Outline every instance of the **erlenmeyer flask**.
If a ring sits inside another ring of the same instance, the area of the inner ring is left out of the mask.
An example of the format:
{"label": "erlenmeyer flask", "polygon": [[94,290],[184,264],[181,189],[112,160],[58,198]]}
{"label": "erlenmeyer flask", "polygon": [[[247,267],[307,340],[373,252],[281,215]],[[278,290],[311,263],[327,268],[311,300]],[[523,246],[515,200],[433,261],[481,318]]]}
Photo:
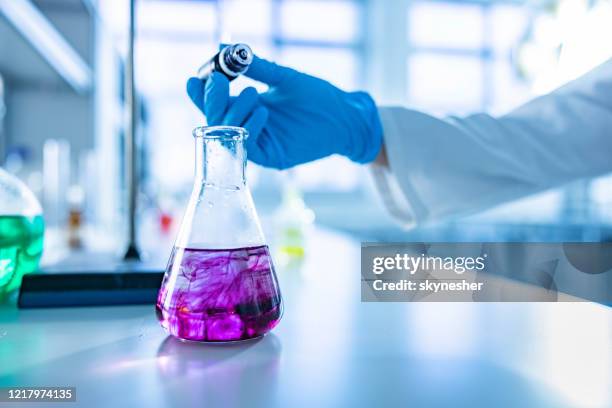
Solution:
{"label": "erlenmeyer flask", "polygon": [[168,333],[181,339],[208,342],[236,341],[259,337],[271,330],[279,322],[282,312],[282,302],[277,280],[269,250],[264,239],[245,176],[246,156],[243,143],[247,135],[246,130],[236,127],[215,126],[196,128],[193,132],[196,144],[196,158],[195,181],[191,197],[163,279],[156,306],[158,318]]}
{"label": "erlenmeyer flask", "polygon": [[43,240],[44,224],[41,207],[34,194],[17,178],[0,168],[0,303],[7,294],[20,286],[23,275],[36,271],[43,250]]}

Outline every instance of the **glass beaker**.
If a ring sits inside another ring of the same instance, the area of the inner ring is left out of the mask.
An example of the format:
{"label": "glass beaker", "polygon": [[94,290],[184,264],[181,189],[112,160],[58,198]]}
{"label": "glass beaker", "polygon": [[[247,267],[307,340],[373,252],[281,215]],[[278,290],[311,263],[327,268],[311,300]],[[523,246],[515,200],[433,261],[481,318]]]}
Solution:
{"label": "glass beaker", "polygon": [[42,254],[43,244],[44,223],[40,204],[32,192],[17,178],[0,168],[0,301],[7,294],[20,286],[23,275],[36,270]]}
{"label": "glass beaker", "polygon": [[162,326],[168,333],[181,339],[208,342],[219,342],[243,340],[260,337],[276,326],[282,316],[282,302],[276,275],[245,178],[246,155],[243,143],[248,134],[243,128],[220,126],[195,128],[194,133],[196,148],[195,183],[180,230],[170,257],[158,296],[156,311]]}

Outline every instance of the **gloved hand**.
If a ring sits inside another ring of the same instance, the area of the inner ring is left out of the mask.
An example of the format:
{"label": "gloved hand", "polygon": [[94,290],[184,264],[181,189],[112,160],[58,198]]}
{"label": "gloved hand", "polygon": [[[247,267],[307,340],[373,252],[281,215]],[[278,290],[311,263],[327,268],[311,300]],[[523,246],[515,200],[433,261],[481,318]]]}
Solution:
{"label": "gloved hand", "polygon": [[187,90],[191,99],[206,116],[209,125],[223,125],[242,126],[250,132],[246,144],[248,158],[258,164],[279,169],[284,169],[335,154],[343,155],[358,163],[367,163],[373,161],[379,153],[382,143],[382,129],[376,105],[372,98],[365,92],[344,92],[326,81],[268,61],[255,57],[245,76],[269,85],[269,91],[258,95],[253,87],[245,88],[238,97],[229,98],[229,82],[222,74],[214,73],[205,83],[197,78],[190,78],[187,84]]}

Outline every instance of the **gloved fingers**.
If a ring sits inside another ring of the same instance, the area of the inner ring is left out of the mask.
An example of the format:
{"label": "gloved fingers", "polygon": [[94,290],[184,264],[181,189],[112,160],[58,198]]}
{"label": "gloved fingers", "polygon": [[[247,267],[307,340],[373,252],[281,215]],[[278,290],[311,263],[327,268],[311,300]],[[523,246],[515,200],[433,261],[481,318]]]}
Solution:
{"label": "gloved fingers", "polygon": [[248,159],[262,166],[282,170],[288,168],[286,153],[278,141],[270,132],[266,126],[259,132],[258,137],[251,140],[250,136],[247,140],[247,155]]}
{"label": "gloved fingers", "polygon": [[[297,72],[290,68],[282,66],[258,57],[255,55],[252,62],[244,74],[246,76],[257,81],[264,83],[271,86],[278,86],[291,72]],[[218,48],[220,52],[231,44],[220,43]]]}
{"label": "gloved fingers", "polygon": [[249,133],[249,137],[246,139],[246,143],[247,151],[251,145],[252,146],[256,145],[256,140],[259,136],[267,121],[269,114],[268,109],[262,106],[255,109],[243,126]]}
{"label": "gloved fingers", "polygon": [[268,152],[266,150],[265,146],[258,142],[259,137],[263,136],[263,132],[257,135],[257,137],[253,138],[249,136],[246,141],[247,156],[248,160],[265,167],[270,167],[269,162],[270,160]]}
{"label": "gloved fingers", "polygon": [[244,75],[255,80],[271,86],[277,86],[289,76],[296,71],[290,68],[282,66],[258,57],[254,56],[252,62]]}
{"label": "gloved fingers", "polygon": [[242,126],[256,106],[258,99],[258,94],[254,87],[246,87],[237,98],[232,98],[232,101],[223,120],[223,125]]}
{"label": "gloved fingers", "polygon": [[198,78],[192,77],[187,80],[187,92],[189,96],[192,101],[198,108],[204,114],[204,96],[203,98],[204,92],[204,85],[203,81]]}
{"label": "gloved fingers", "polygon": [[207,119],[208,125],[219,125],[223,123],[223,119],[228,108],[229,102],[229,81],[225,76],[214,71],[211,76],[208,78],[204,87],[204,107],[203,111]]}

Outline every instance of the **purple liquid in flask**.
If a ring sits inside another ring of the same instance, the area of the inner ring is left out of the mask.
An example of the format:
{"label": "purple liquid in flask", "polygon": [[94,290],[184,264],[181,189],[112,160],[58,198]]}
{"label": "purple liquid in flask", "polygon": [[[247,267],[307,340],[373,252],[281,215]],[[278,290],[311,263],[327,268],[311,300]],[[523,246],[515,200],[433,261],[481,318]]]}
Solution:
{"label": "purple liquid in flask", "polygon": [[278,323],[282,315],[282,300],[270,253],[263,236],[244,174],[246,156],[243,145],[246,134],[245,129],[232,127],[205,127],[195,129],[196,147],[196,181],[158,296],[156,307],[157,316],[163,328],[171,335],[184,340],[207,342],[228,342],[257,338],[272,330]]}
{"label": "purple liquid in flask", "polygon": [[162,325],[171,335],[183,339],[199,341],[234,341],[259,337],[268,332],[278,324],[282,313],[280,293],[267,246],[243,248],[210,250],[205,249],[175,248],[171,256],[169,270],[178,269],[176,274],[167,275],[162,285],[156,307],[159,319]]}

